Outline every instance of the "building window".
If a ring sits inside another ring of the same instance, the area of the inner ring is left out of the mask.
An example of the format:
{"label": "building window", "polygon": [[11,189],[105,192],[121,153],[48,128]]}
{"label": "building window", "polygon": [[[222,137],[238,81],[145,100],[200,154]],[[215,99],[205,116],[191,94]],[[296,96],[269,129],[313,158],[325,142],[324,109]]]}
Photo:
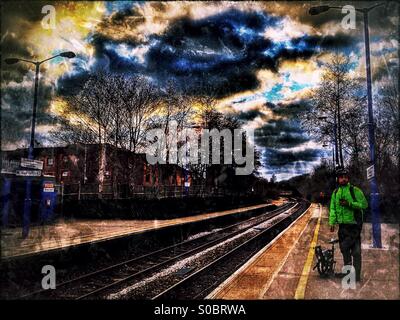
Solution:
{"label": "building window", "polygon": [[47,158],[47,166],[53,166],[54,164],[54,159],[52,158]]}
{"label": "building window", "polygon": [[69,175],[69,171],[63,171],[62,173],[62,177],[68,177]]}

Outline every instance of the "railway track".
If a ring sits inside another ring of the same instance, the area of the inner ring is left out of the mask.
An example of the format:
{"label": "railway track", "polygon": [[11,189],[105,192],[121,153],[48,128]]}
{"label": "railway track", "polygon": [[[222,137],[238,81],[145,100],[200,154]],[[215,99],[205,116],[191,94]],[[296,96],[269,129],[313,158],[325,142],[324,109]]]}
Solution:
{"label": "railway track", "polygon": [[234,224],[197,238],[188,240],[121,262],[115,264],[58,284],[56,290],[39,290],[25,295],[18,298],[27,299],[94,299],[103,297],[106,293],[130,283],[139,281],[185,258],[196,254],[212,246],[243,233],[259,224],[275,217],[289,210],[293,210],[299,204],[290,202],[276,209],[238,223]]}
{"label": "railway track", "polygon": [[174,284],[152,298],[153,299],[200,299],[204,298],[214,289],[238,269],[256,253],[276,237],[276,232],[280,233],[287,227],[301,214],[309,208],[309,204],[304,202],[299,205],[296,211],[291,215],[262,231],[237,247],[234,248],[186,277],[180,281]]}

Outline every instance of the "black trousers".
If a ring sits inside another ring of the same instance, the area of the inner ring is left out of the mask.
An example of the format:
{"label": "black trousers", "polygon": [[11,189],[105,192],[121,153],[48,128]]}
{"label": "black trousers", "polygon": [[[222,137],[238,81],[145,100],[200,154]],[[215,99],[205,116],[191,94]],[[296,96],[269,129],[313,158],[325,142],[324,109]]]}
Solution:
{"label": "black trousers", "polygon": [[356,274],[356,279],[359,280],[361,279],[361,268],[362,264],[361,251],[361,231],[362,227],[358,225],[354,224],[340,224],[338,234],[340,250],[343,256],[344,265],[351,265],[354,267]]}

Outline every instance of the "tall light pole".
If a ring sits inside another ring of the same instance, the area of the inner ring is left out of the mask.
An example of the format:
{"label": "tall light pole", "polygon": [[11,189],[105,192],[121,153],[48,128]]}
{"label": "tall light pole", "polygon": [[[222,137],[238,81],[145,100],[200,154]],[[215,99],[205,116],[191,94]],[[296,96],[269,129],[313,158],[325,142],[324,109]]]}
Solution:
{"label": "tall light pole", "polygon": [[[34,97],[32,113],[31,132],[30,137],[30,141],[28,153],[28,159],[33,159],[34,157],[35,128],[36,126],[37,104],[38,98],[39,76],[40,72],[40,65],[47,61],[48,61],[57,57],[72,58],[76,56],[74,52],[70,51],[66,51],[41,61],[33,61],[25,59],[17,58],[11,58],[5,59],[5,62],[10,65],[15,64],[21,61],[33,64],[35,67],[35,76]],[[24,203],[23,222],[22,237],[25,238],[28,236],[30,223],[32,201],[31,197],[32,181],[31,177],[28,176],[26,179],[26,190]]]}
{"label": "tall light pole", "polygon": [[73,58],[76,56],[74,52],[70,51],[66,52],[61,53],[41,61],[34,61],[18,58],[9,58],[4,61],[8,64],[15,64],[21,61],[29,63],[35,65],[35,76],[34,97],[32,115],[31,131],[29,148],[28,157],[29,159],[33,159],[33,153],[35,137],[36,118],[37,110],[38,91],[39,81],[40,65],[47,61],[48,61],[57,57]]}
{"label": "tall light pole", "polygon": [[[374,120],[373,113],[372,90],[371,70],[370,63],[370,48],[369,39],[368,16],[369,12],[375,8],[380,6],[387,5],[387,3],[380,3],[367,8],[355,8],[356,11],[363,14],[366,63],[367,90],[368,110],[368,128],[369,138],[370,162],[374,169],[374,173],[370,180],[370,187],[371,191],[370,198],[370,204],[372,216],[372,225],[373,247],[378,248],[382,248],[381,237],[380,215],[379,204],[379,194],[375,171],[376,164],[375,149],[375,143]],[[325,6],[320,6],[312,7],[308,10],[310,15],[317,15],[327,11],[330,9],[342,9],[342,7],[323,5]]]}

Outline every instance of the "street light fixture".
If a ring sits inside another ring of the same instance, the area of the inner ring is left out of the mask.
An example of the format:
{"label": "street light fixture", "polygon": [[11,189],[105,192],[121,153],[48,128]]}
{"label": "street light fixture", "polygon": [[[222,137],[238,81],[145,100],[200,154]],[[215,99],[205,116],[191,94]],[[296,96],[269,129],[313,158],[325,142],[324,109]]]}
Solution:
{"label": "street light fixture", "polygon": [[[70,51],[66,51],[68,52],[63,52],[49,58],[45,59],[41,61],[33,61],[25,59],[19,58],[8,58],[4,60],[6,64],[12,65],[17,63],[21,61],[24,62],[30,63],[35,65],[35,76],[34,99],[32,113],[31,133],[30,142],[28,153],[28,159],[33,159],[34,157],[35,128],[36,122],[37,105],[38,95],[39,77],[40,65],[45,62],[57,57],[72,58],[76,56],[74,52]],[[25,238],[29,235],[29,230],[31,211],[32,200],[31,199],[31,191],[32,181],[30,177],[27,177],[26,182],[26,193],[24,202],[23,223],[22,237]]]}
{"label": "street light fixture", "polygon": [[[356,11],[363,14],[366,63],[367,89],[368,111],[368,128],[369,138],[370,162],[375,171],[375,166],[376,162],[375,155],[375,138],[374,125],[373,112],[372,89],[371,71],[370,62],[370,49],[369,38],[368,17],[368,13],[377,7],[385,5],[386,9],[388,2],[384,3],[379,3],[367,8],[355,8]],[[370,197],[370,202],[372,217],[372,221],[373,229],[372,227],[373,239],[373,247],[378,248],[382,248],[381,237],[380,215],[379,208],[379,195],[377,182],[375,172],[370,181],[371,192]],[[330,9],[342,9],[341,7],[329,6],[318,6],[309,8],[309,15],[317,15],[327,11]]]}
{"label": "street light fixture", "polygon": [[66,52],[63,52],[59,54],[62,57],[68,58],[72,58],[76,57],[76,54],[74,52],[70,51]]}

